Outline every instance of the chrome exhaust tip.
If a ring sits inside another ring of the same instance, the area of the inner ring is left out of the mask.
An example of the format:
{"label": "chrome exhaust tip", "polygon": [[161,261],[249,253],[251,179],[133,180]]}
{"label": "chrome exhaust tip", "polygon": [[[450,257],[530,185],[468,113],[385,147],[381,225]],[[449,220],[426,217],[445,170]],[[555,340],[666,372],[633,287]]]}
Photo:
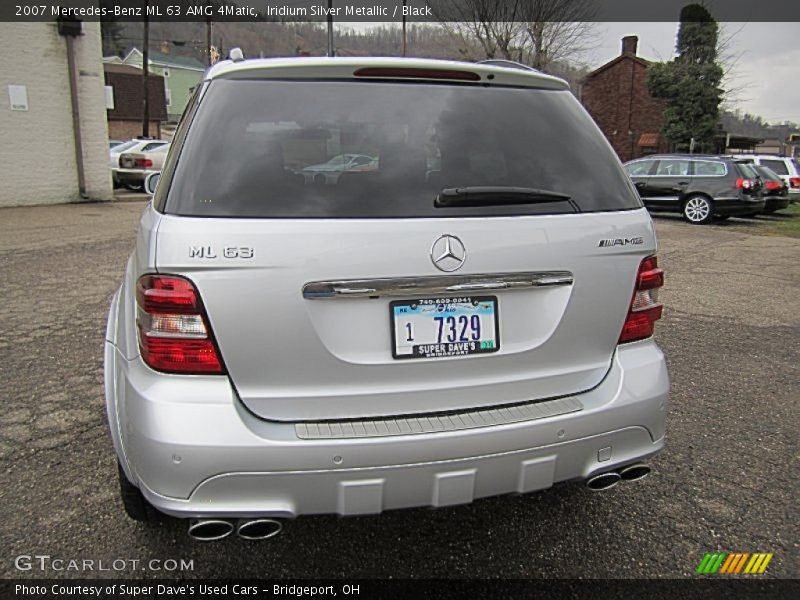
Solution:
{"label": "chrome exhaust tip", "polygon": [[587,480],[586,485],[590,490],[595,491],[605,490],[615,486],[621,479],[620,474],[612,471],[599,474],[592,477]]}
{"label": "chrome exhaust tip", "polygon": [[280,533],[283,527],[281,522],[275,519],[261,518],[260,519],[246,520],[241,521],[236,532],[240,538],[247,540],[261,540],[270,538]]}
{"label": "chrome exhaust tip", "polygon": [[630,465],[621,469],[619,472],[621,478],[626,481],[634,481],[639,480],[647,476],[651,472],[651,468],[647,464],[639,463],[638,464]]}
{"label": "chrome exhaust tip", "polygon": [[231,521],[219,519],[198,519],[200,520],[191,520],[188,531],[189,536],[198,541],[215,541],[225,538],[233,532],[234,526]]}

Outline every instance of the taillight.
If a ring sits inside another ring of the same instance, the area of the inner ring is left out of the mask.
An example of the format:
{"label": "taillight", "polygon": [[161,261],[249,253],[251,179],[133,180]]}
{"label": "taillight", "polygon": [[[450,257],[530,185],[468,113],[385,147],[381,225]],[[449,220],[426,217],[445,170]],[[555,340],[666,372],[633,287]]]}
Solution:
{"label": "taillight", "polygon": [[218,349],[212,335],[205,310],[195,287],[189,280],[175,276],[145,275],[138,280],[136,292],[137,308],[137,322],[140,352],[145,363],[157,371],[186,374],[221,374],[225,372]]}
{"label": "taillight", "polygon": [[736,181],[736,185],[737,189],[751,189],[755,187],[756,183],[754,180],[745,178],[738,178]]}
{"label": "taillight", "polygon": [[769,181],[769,180],[764,183],[767,190],[778,190],[783,188],[783,184],[775,181]]}
{"label": "taillight", "polygon": [[647,338],[653,335],[656,320],[661,319],[663,306],[657,302],[657,290],[664,285],[664,277],[662,269],[658,268],[657,259],[654,255],[641,261],[638,272],[634,292],[626,319],[618,343],[630,342]]}
{"label": "taillight", "polygon": [[153,162],[152,159],[136,159],[135,161],[135,165],[140,168],[149,168],[153,166]]}
{"label": "taillight", "polygon": [[791,177],[789,180],[790,187],[795,188],[800,188],[800,177]]}

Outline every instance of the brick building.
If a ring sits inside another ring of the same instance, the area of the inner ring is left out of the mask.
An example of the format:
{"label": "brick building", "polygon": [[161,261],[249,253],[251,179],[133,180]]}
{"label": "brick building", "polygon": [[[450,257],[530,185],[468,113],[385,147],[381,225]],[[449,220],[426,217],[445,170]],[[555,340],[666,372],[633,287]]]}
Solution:
{"label": "brick building", "polygon": [[[109,139],[128,140],[142,135],[143,109],[143,80],[142,70],[133,66],[107,62],[103,64],[106,90],[106,102]],[[161,125],[167,118],[166,96],[164,79],[161,75],[148,74],[149,122],[149,136],[157,139],[161,137]]]}
{"label": "brick building", "polygon": [[669,146],[662,133],[664,102],[651,96],[647,87],[647,69],[651,63],[637,55],[638,37],[628,35],[622,39],[622,54],[585,76],[581,91],[581,101],[608,139],[622,161],[627,161],[647,154],[669,151]]}
{"label": "brick building", "polygon": [[0,128],[4,142],[0,154],[3,166],[3,180],[0,189],[0,206],[26,205],[71,202],[84,199],[109,200],[113,194],[108,159],[108,142],[102,68],[100,22],[29,22],[1,22],[0,37],[8,51],[0,72],[0,80],[5,102],[0,108]]}

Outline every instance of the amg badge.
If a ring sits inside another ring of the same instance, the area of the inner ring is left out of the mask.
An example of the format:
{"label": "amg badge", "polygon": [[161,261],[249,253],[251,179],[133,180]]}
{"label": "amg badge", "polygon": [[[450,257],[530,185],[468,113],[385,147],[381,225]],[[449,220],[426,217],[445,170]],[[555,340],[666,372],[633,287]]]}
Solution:
{"label": "amg badge", "polygon": [[640,245],[644,243],[643,237],[633,237],[631,238],[623,238],[605,239],[601,239],[598,244],[598,247],[627,246],[628,245]]}

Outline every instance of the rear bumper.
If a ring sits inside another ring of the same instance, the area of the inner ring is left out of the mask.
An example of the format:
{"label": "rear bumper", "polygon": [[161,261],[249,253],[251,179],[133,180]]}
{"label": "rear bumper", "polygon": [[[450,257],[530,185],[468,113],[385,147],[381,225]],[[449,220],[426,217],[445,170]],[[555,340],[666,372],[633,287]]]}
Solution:
{"label": "rear bumper", "polygon": [[765,208],[765,201],[764,197],[752,198],[744,196],[736,199],[727,198],[715,200],[714,210],[715,214],[723,216],[752,215],[761,211]]}
{"label": "rear bumper", "polygon": [[149,174],[158,171],[135,169],[126,169],[120,168],[113,172],[114,179],[120,184],[139,185],[143,185],[144,181]]}
{"label": "rear bumper", "polygon": [[544,489],[559,481],[583,478],[649,457],[662,450],[669,383],[664,356],[651,339],[619,347],[605,380],[591,391],[578,395],[584,410],[552,417],[495,426],[443,432],[354,439],[299,439],[292,424],[261,421],[243,409],[226,378],[173,376],[154,373],[137,358],[127,361],[108,341],[106,351],[106,389],[109,416],[116,449],[127,475],[158,510],[179,517],[292,517],[304,514],[371,514],[397,508],[462,504],[484,496]]}
{"label": "rear bumper", "polygon": [[788,195],[786,196],[769,196],[765,198],[765,211],[773,211],[788,208],[790,201]]}

